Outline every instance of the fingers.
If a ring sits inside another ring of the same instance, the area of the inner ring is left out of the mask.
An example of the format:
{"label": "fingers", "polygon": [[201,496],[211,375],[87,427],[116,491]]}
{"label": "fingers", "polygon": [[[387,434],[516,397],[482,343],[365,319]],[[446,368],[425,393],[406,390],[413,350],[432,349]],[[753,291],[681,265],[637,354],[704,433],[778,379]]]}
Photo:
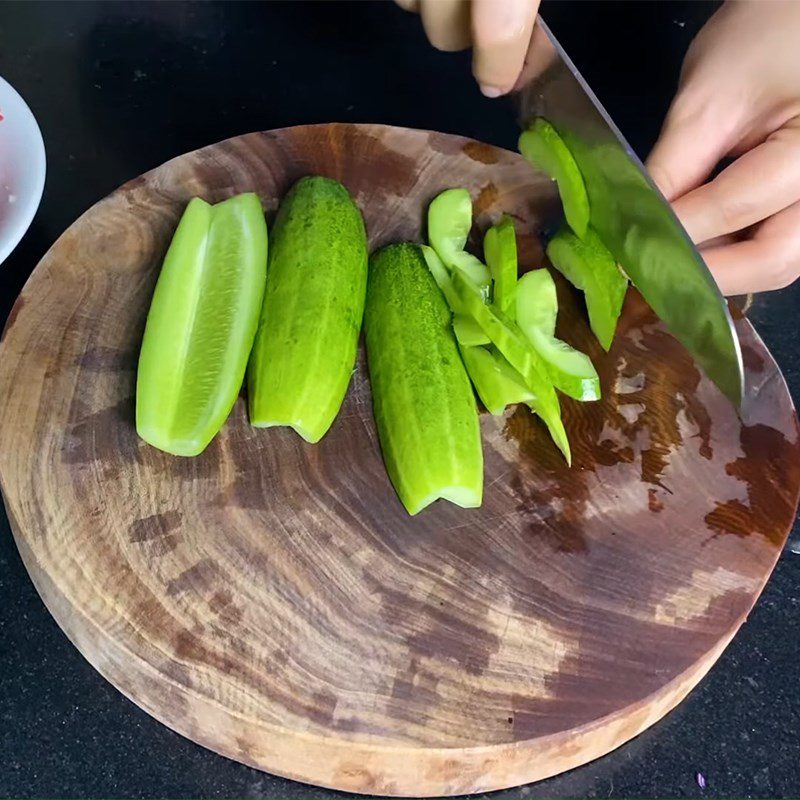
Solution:
{"label": "fingers", "polygon": [[542,37],[531,37],[540,0],[395,0],[403,9],[419,12],[426,35],[432,45],[441,51],[458,51],[473,45],[473,72],[482,92],[488,97],[497,97],[511,91],[519,79],[527,55],[532,54],[529,60],[534,67],[531,45]]}
{"label": "fingers", "polygon": [[735,161],[710,182],[691,191],[674,202],[673,207],[687,231],[695,242],[701,242],[745,229],[778,213],[800,199],[800,120],[796,120],[770,136],[761,144]]}
{"label": "fingers", "polygon": [[646,162],[647,168],[653,180],[667,199],[671,201],[700,185],[731,147],[730,134],[715,114],[710,114],[707,109],[686,110],[687,103],[679,94],[669,111],[660,135]]}
{"label": "fingers", "polygon": [[728,296],[772,290],[782,288],[794,282],[800,275],[800,202],[796,202],[760,225],[751,239],[726,245],[702,248],[701,253],[723,294]]}
{"label": "fingers", "polygon": [[473,0],[472,7],[473,72],[485,96],[497,97],[510,91],[514,86],[522,70],[528,50],[540,0]]}
{"label": "fingers", "polygon": [[542,75],[553,62],[556,56],[555,50],[547,35],[540,26],[534,25],[530,42],[522,70],[513,88],[517,91],[531,81]]}
{"label": "fingers", "polygon": [[424,29],[428,39],[435,48],[448,52],[462,50],[468,48],[471,43],[470,14],[470,0],[425,0],[419,3],[419,9]]}

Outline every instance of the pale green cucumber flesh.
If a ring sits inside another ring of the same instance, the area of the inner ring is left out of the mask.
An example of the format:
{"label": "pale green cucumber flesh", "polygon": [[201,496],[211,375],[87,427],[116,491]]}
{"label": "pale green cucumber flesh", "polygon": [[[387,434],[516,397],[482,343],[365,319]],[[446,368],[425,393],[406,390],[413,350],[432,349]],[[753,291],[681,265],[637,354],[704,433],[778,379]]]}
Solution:
{"label": "pale green cucumber flesh", "polygon": [[397,244],[386,247],[371,256],[365,315],[365,334],[376,425],[387,471],[400,500],[410,514],[415,514],[440,497],[467,508],[481,504],[483,484],[483,458],[478,417],[474,396],[452,332],[451,313],[426,264],[419,245]]}
{"label": "pale green cucumber flesh", "polygon": [[627,289],[628,280],[592,228],[588,228],[584,239],[580,239],[564,227],[549,242],[546,251],[553,266],[560,271],[569,282],[584,292],[591,328],[602,347],[607,351],[611,347]]}
{"label": "pale green cucumber flesh", "polygon": [[343,185],[323,177],[306,177],[294,185],[280,205],[272,231],[265,292],[259,327],[248,370],[248,395],[251,424],[258,427],[289,426],[308,442],[317,442],[330,428],[343,402],[354,367],[365,299],[367,275],[367,240],[361,213]]}
{"label": "pale green cucumber flesh", "polygon": [[488,338],[477,324],[470,316],[460,313],[460,302],[452,287],[450,273],[434,250],[430,246],[421,245],[420,247],[428,267],[453,314],[453,325],[456,336],[460,344],[469,345],[479,345],[488,343]]}
{"label": "pale green cucumber flesh", "polygon": [[526,334],[529,340],[544,361],[548,375],[555,387],[568,396],[582,402],[592,402],[600,399],[601,393],[599,377],[591,361],[587,355],[573,348],[567,343],[555,337],[549,337],[539,331],[534,330]]}
{"label": "pale green cucumber flesh", "polygon": [[567,222],[575,233],[583,239],[590,220],[590,207],[583,177],[572,154],[554,127],[547,121],[538,117],[529,129],[521,134],[518,145],[521,153],[529,162],[546,172],[557,184]]}
{"label": "pale green cucumber flesh", "polygon": [[188,203],[164,260],[149,311],[138,364],[136,400],[136,432],[151,445],[175,455],[194,456],[203,451],[227,419],[239,393],[256,330],[264,290],[267,255],[267,229],[260,201],[256,194],[242,194],[213,206],[197,198]]}
{"label": "pale green cucumber flesh", "polygon": [[475,286],[466,278],[458,273],[453,273],[453,286],[465,310],[473,316],[500,352],[522,376],[526,384],[535,396],[531,406],[547,426],[554,441],[566,458],[567,462],[571,463],[571,455],[567,436],[563,426],[558,398],[543,361],[516,324],[498,310],[485,304]]}
{"label": "pale green cucumber flesh", "polygon": [[452,254],[451,265],[453,270],[459,270],[465,274],[480,290],[485,301],[489,301],[491,285],[491,276],[487,267],[476,257],[465,251],[460,251]]}
{"label": "pale green cucumber flesh", "polygon": [[531,390],[526,386],[523,378],[507,361],[500,353],[495,350],[480,346],[461,346],[460,350],[469,376],[482,403],[489,413],[496,416],[502,414],[508,405],[531,402],[535,399]]}
{"label": "pale green cucumber flesh", "polygon": [[453,318],[453,327],[458,343],[463,346],[478,346],[488,344],[490,341],[483,330],[472,317],[464,314],[456,314]]}
{"label": "pale green cucumber flesh", "polygon": [[428,210],[428,238],[432,247],[449,270],[461,269],[487,296],[491,278],[488,268],[474,256],[464,250],[472,224],[472,203],[468,190],[455,188],[443,191],[431,203]]}
{"label": "pale green cucumber flesh", "polygon": [[454,188],[443,191],[433,199],[428,208],[428,240],[446,264],[453,253],[464,250],[472,223],[472,203],[469,193],[466,189]]}
{"label": "pale green cucumber flesh", "polygon": [[518,265],[515,228],[510,217],[505,216],[487,231],[484,240],[484,256],[493,280],[493,291],[492,295],[494,304],[513,319],[515,311],[514,300],[518,276]]}
{"label": "pale green cucumber flesh", "polygon": [[552,277],[546,269],[539,269],[528,273],[519,280],[516,299],[517,324],[543,360],[549,376],[556,388],[573,398],[582,401],[592,401],[600,398],[600,384],[599,377],[589,357],[554,336],[558,303],[555,284]]}
{"label": "pale green cucumber flesh", "polygon": [[526,333],[526,329],[535,329],[549,336],[555,336],[558,308],[558,302],[556,286],[552,277],[546,268],[529,271],[518,280],[515,302],[518,324]]}

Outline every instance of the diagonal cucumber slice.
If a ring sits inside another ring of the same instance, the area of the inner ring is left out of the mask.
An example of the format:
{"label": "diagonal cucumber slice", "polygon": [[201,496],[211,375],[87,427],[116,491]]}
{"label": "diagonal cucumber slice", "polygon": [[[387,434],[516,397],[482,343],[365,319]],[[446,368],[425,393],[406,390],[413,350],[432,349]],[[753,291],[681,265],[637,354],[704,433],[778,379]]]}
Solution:
{"label": "diagonal cucumber slice", "polygon": [[478,395],[487,411],[494,416],[502,415],[508,405],[520,403],[532,403],[534,396],[522,377],[496,349],[479,346],[461,346],[460,350],[468,373]]}
{"label": "diagonal cucumber slice", "polygon": [[460,302],[452,287],[452,282],[450,273],[435,250],[431,246],[420,245],[420,249],[424,257],[426,263],[437,285],[443,294],[448,305],[454,314],[460,312]]}
{"label": "diagonal cucumber slice", "polygon": [[267,252],[267,229],[260,201],[256,194],[242,194],[213,206],[196,197],[187,206],[165,257],[149,311],[138,366],[136,402],[136,426],[138,435],[150,444],[173,455],[194,456],[202,452],[224,423],[239,393],[256,330],[265,284]]}
{"label": "diagonal cucumber slice", "polygon": [[591,228],[587,229],[585,237],[582,241],[567,228],[563,228],[551,240],[546,248],[547,255],[553,265],[573,285],[584,292],[591,327],[600,344],[606,351],[610,349],[628,286],[628,279],[619,268],[613,257]]}
{"label": "diagonal cucumber slice", "polygon": [[453,327],[459,344],[470,346],[488,344],[489,340],[483,331],[469,315],[460,313],[461,305],[459,300],[453,289],[450,274],[434,250],[430,246],[419,245],[430,271],[443,294],[448,305],[453,313]]}
{"label": "diagonal cucumber slice", "polygon": [[572,154],[554,127],[545,119],[537,118],[528,130],[521,134],[518,145],[521,153],[530,163],[546,172],[557,184],[567,222],[574,232],[582,239],[585,234],[590,220],[590,206],[583,178]]}
{"label": "diagonal cucumber slice", "polygon": [[485,345],[491,343],[488,337],[473,318],[465,314],[456,314],[453,318],[453,327],[456,338],[459,344],[466,347]]}
{"label": "diagonal cucumber slice", "polygon": [[461,269],[487,297],[491,278],[488,268],[475,257],[464,250],[472,224],[472,203],[469,193],[466,189],[448,189],[438,195],[431,203],[428,210],[428,237],[431,245],[446,267],[450,270]]}
{"label": "diagonal cucumber slice", "polygon": [[567,462],[571,463],[570,447],[561,417],[559,401],[542,359],[527,340],[519,328],[501,312],[485,304],[475,286],[459,272],[453,272],[453,286],[466,312],[472,315],[500,352],[522,376],[526,384],[535,396],[530,405],[546,424],[554,441],[566,458]]}
{"label": "diagonal cucumber slice", "polygon": [[600,383],[598,375],[589,357],[554,336],[558,304],[555,284],[549,272],[544,268],[527,273],[519,280],[516,295],[516,316],[518,325],[543,360],[548,375],[557,389],[579,401],[592,401],[600,398]]}
{"label": "diagonal cucumber slice", "polygon": [[486,232],[484,240],[484,255],[493,279],[493,302],[504,313],[513,319],[515,312],[514,299],[518,276],[518,263],[515,231],[512,218],[505,216]]}

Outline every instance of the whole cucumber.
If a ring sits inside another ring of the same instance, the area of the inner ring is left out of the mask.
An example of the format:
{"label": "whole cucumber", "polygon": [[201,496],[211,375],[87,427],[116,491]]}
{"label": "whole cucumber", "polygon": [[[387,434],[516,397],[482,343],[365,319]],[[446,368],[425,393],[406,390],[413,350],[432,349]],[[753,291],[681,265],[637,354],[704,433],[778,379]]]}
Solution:
{"label": "whole cucumber", "polygon": [[343,185],[325,177],[305,177],[295,184],[280,205],[271,234],[264,301],[257,335],[248,368],[248,395],[251,424],[258,427],[290,426],[308,442],[317,442],[329,429],[343,402],[355,363],[365,299],[368,256],[365,228],[360,211]]}
{"label": "whole cucumber", "polygon": [[365,314],[365,334],[375,417],[386,468],[399,497],[409,514],[415,514],[440,497],[467,508],[481,505],[483,484],[483,458],[476,402],[453,333],[450,311],[427,266],[419,245],[394,243],[371,256]]}

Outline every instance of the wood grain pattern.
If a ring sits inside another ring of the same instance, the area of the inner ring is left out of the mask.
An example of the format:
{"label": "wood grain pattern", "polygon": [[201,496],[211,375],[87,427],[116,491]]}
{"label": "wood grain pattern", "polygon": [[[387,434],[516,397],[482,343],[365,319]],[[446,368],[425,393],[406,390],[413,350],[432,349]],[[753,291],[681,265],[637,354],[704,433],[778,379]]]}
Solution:
{"label": "wood grain pattern", "polygon": [[746,319],[737,322],[747,362],[747,401],[741,420],[632,291],[613,350],[605,356],[591,338],[579,299],[561,282],[560,336],[591,352],[601,375],[605,399],[592,405],[563,401],[575,466],[568,470],[538,423],[521,407],[502,418],[482,417],[486,462],[485,503],[475,512],[440,503],[412,520],[398,503],[381,463],[363,357],[339,417],[323,443],[311,447],[289,431],[251,429],[241,399],[219,438],[197,459],[174,459],[138,441],[133,426],[135,367],[146,312],[163,254],[186,201],[195,194],[214,202],[237,192],[257,191],[270,215],[291,183],[307,172],[342,179],[364,210],[371,246],[420,237],[424,208],[438,190],[465,185],[476,199],[478,229],[508,211],[518,220],[523,265],[538,266],[543,258],[536,231],[552,223],[556,206],[552,184],[538,177],[514,154],[454,136],[377,126],[325,125],[246,135],[182,156],[127,184],[87,212],[55,244],[29,280],[7,324],[0,359],[0,475],[5,502],[26,567],[50,611],[86,658],[128,697],[176,731],[227,756],[288,777],[350,791],[421,796],[478,792],[538,780],[602,755],[658,720],[702,678],[742,623],[771,572],[796,511],[800,473],[798,425],[787,389],[772,359]]}

